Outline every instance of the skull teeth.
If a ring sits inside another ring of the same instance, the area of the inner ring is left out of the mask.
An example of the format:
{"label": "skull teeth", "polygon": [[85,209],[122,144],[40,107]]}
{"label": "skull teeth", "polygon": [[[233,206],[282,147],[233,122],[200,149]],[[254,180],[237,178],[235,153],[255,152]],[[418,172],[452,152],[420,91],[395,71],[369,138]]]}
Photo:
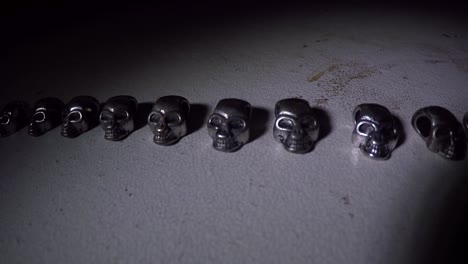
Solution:
{"label": "skull teeth", "polygon": [[213,142],[213,147],[216,149],[224,151],[231,151],[236,149],[241,144],[238,144],[235,140],[231,138],[223,139],[216,138]]}
{"label": "skull teeth", "polygon": [[154,138],[158,140],[165,140],[170,139],[174,137],[173,132],[172,134],[169,130],[168,132],[160,132],[155,133],[155,134]]}
{"label": "skull teeth", "polygon": [[309,150],[312,146],[313,142],[308,138],[298,139],[294,139],[288,138],[286,141],[285,146],[289,151],[294,152],[304,152]]}
{"label": "skull teeth", "polygon": [[177,138],[173,132],[172,134],[172,131],[167,130],[169,131],[159,132],[155,132],[154,138],[153,139],[155,143],[159,144],[170,143],[175,140],[177,139]]}
{"label": "skull teeth", "polygon": [[34,137],[39,136],[44,133],[41,131],[39,131],[41,130],[35,127],[31,126],[28,129],[28,133],[30,136],[34,136]]}
{"label": "skull teeth", "polygon": [[0,136],[4,137],[9,135],[9,131],[3,126],[0,126]]}
{"label": "skull teeth", "polygon": [[105,132],[105,139],[116,140],[114,139],[119,139],[126,135],[127,132],[118,128],[114,128],[110,129],[106,129]]}
{"label": "skull teeth", "polygon": [[384,158],[388,157],[390,152],[389,151],[388,147],[385,145],[367,144],[361,149],[365,152],[370,156],[376,158]]}
{"label": "skull teeth", "polygon": [[442,150],[441,153],[448,158],[452,158],[456,156],[456,150],[454,146],[452,145]]}
{"label": "skull teeth", "polygon": [[62,128],[61,133],[62,136],[67,137],[76,137],[78,133],[77,131],[69,128]]}

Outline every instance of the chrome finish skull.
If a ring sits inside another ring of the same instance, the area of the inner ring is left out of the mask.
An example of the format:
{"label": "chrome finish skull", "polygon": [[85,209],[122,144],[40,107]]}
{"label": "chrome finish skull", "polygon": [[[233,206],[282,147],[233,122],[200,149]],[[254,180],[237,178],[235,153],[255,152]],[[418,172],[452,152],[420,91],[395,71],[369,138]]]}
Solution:
{"label": "chrome finish skull", "polygon": [[294,98],[279,100],[275,106],[275,116],[276,118],[273,129],[273,135],[276,140],[282,144],[287,151],[294,153],[306,153],[312,149],[319,136],[319,122],[313,114],[311,108],[306,100]]}
{"label": "chrome finish skull", "polygon": [[181,138],[187,134],[187,120],[189,116],[190,104],[188,100],[180,96],[165,96],[158,99],[155,103],[149,116],[147,121],[150,128],[154,135],[153,139],[154,143],[161,145],[171,145],[177,142]]}
{"label": "chrome finish skull", "polygon": [[362,104],[357,106],[354,112],[354,120],[355,126],[352,135],[352,141],[355,146],[359,147],[364,155],[376,159],[388,159],[398,142],[400,132],[395,119],[387,108],[381,105],[375,104]]}
{"label": "chrome finish skull", "polygon": [[25,102],[19,101],[15,101],[9,103],[4,107],[0,113],[0,136],[3,137],[9,136],[17,131],[26,125],[27,125],[29,117],[29,105]]}
{"label": "chrome finish skull", "polygon": [[61,122],[61,113],[64,107],[64,103],[57,98],[49,97],[37,101],[33,108],[33,112],[28,129],[28,134],[32,136],[40,136],[58,126]]}
{"label": "chrome finish skull", "polygon": [[123,139],[129,135],[133,131],[135,127],[134,121],[137,111],[137,100],[131,96],[122,95],[110,98],[104,105],[99,116],[100,123],[102,128],[105,132],[105,139],[113,141],[118,141]]}
{"label": "chrome finish skull", "polygon": [[412,118],[412,126],[425,142],[427,147],[430,151],[434,152],[447,159],[456,160],[462,158],[465,150],[464,137],[462,127],[454,115],[448,110],[442,107],[436,106],[429,106],[416,111]]}
{"label": "chrome finish skull", "polygon": [[237,150],[247,143],[250,135],[249,131],[250,127],[250,121],[252,109],[250,103],[239,99],[221,99],[218,103],[214,110],[213,114],[209,118],[207,125],[209,135],[213,140],[213,145],[214,149],[224,152],[232,152]]}
{"label": "chrome finish skull", "polygon": [[98,100],[93,97],[89,96],[77,96],[72,99],[65,107],[62,113],[62,126],[61,135],[70,138],[74,138],[96,126],[99,122],[99,104]]}

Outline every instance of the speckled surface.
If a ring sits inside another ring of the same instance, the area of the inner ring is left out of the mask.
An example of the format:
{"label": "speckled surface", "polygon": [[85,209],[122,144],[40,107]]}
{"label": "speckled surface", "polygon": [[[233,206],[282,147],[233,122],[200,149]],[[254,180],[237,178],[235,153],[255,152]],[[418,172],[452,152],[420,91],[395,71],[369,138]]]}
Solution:
{"label": "speckled surface", "polygon": [[[105,142],[102,130],[98,127],[75,139],[62,138],[58,128],[38,138],[28,136],[25,129],[10,137],[0,139],[0,250],[4,263],[416,263],[430,255],[433,244],[440,238],[440,225],[446,218],[445,209],[463,182],[467,161],[451,162],[431,153],[411,127],[410,118],[416,110],[429,104],[448,107],[460,120],[468,109],[468,26],[452,18],[403,13],[355,12],[319,12],[311,16],[304,13],[241,21],[235,25],[214,28],[201,26],[163,39],[145,31],[145,35],[133,35],[127,27],[119,31],[106,23],[84,30],[70,31],[18,47],[14,64],[9,69],[15,73],[3,88],[0,104],[19,98],[32,102],[40,97],[55,95],[66,101],[77,95],[93,95],[101,101],[118,94],[131,94],[141,102],[153,101],[160,96],[172,94],[182,95],[198,106],[198,120],[205,120],[217,101],[226,97],[244,98],[257,108],[259,123],[255,139],[237,152],[227,154],[214,151],[204,125],[198,122],[197,129],[173,146],[166,147],[154,145],[149,127],[143,127],[121,142]],[[273,108],[276,101],[288,97],[300,97],[326,112],[329,118],[330,131],[318,143],[312,153],[298,156],[287,152],[272,138]],[[388,107],[402,122],[406,137],[388,161],[376,161],[365,158],[351,145],[352,111],[356,105],[365,102],[379,103]]]}

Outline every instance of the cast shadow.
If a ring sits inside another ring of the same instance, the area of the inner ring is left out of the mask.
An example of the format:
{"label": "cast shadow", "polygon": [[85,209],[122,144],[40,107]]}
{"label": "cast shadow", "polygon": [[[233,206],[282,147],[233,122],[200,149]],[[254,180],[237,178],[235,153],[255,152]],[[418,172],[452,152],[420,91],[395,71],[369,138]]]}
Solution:
{"label": "cast shadow", "polygon": [[190,112],[187,126],[188,126],[187,136],[199,130],[206,124],[206,120],[209,109],[208,105],[202,104],[190,104]]}
{"label": "cast shadow", "polygon": [[[430,224],[426,228],[418,239],[414,241],[415,245],[421,246],[416,263],[432,264],[447,263],[468,263],[468,255],[466,250],[468,243],[468,178],[466,174],[468,166],[464,166],[458,172],[449,174],[445,172],[436,172],[440,174],[438,180],[433,184],[432,189],[427,199],[428,203],[422,212],[421,218],[425,221],[431,220]],[[436,197],[440,199],[440,203],[436,203],[429,201]]]}
{"label": "cast shadow", "polygon": [[[400,118],[394,115],[393,114],[395,125],[396,126],[398,131],[399,131],[399,136],[398,141],[396,144],[395,149],[399,148],[406,140],[406,136],[405,129],[402,122]],[[412,127],[411,128],[412,130]]]}
{"label": "cast shadow", "polygon": [[251,142],[257,139],[263,135],[265,134],[268,129],[267,125],[270,117],[270,112],[265,108],[254,107],[252,108],[251,127],[250,134],[250,138],[249,142]]}
{"label": "cast shadow", "polygon": [[[467,150],[468,133],[465,133],[465,124],[459,123],[459,127],[458,127],[457,131],[459,131],[458,138],[459,141],[455,143],[458,149],[457,153],[459,154],[453,159],[457,161],[462,161],[466,158]],[[463,122],[466,122],[464,119]]]}
{"label": "cast shadow", "polygon": [[147,120],[148,116],[152,109],[153,105],[153,103],[149,102],[140,102],[142,103],[138,103],[137,113],[135,121],[135,127],[134,131],[136,131],[147,125]]}
{"label": "cast shadow", "polygon": [[332,130],[330,118],[329,114],[324,110],[319,108],[312,107],[312,111],[317,119],[320,125],[319,136],[317,142],[319,142],[330,134]]}

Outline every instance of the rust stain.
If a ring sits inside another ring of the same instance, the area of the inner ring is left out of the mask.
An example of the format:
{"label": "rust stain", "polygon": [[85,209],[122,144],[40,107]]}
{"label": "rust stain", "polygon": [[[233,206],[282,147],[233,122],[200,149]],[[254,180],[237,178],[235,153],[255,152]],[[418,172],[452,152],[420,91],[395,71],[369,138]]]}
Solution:
{"label": "rust stain", "polygon": [[310,82],[314,82],[319,80],[326,72],[330,72],[334,71],[337,67],[337,66],[338,65],[334,64],[332,65],[325,70],[318,73],[314,75],[310,78],[307,80]]}
{"label": "rust stain", "polygon": [[326,71],[322,71],[309,78],[308,80],[309,82],[313,82],[317,81],[324,75]]}

